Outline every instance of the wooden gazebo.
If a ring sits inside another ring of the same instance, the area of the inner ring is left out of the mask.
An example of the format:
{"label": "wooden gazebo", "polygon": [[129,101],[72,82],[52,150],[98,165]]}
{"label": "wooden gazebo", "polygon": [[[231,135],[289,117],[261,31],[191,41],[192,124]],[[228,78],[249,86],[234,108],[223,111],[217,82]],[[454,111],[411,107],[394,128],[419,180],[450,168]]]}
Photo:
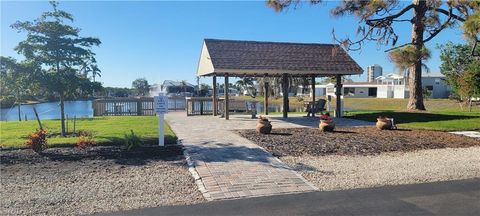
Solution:
{"label": "wooden gazebo", "polygon": [[[307,77],[311,79],[313,101],[315,101],[315,77],[336,76],[336,117],[340,117],[341,105],[341,87],[342,89],[341,77],[344,75],[363,74],[363,70],[348,54],[345,50],[338,45],[334,44],[298,43],[247,41],[231,40],[205,39],[203,45],[197,70],[197,76],[213,76],[213,100],[214,116],[217,112],[218,97],[216,83],[216,77],[221,76],[225,77],[225,82],[224,86],[225,94],[225,100],[224,115],[227,120],[229,119],[229,96],[228,92],[229,86],[228,77],[283,77],[283,117],[288,118],[288,77]],[[265,94],[265,101],[264,108],[268,110],[268,94]],[[265,83],[265,92],[268,92],[268,83]]]}

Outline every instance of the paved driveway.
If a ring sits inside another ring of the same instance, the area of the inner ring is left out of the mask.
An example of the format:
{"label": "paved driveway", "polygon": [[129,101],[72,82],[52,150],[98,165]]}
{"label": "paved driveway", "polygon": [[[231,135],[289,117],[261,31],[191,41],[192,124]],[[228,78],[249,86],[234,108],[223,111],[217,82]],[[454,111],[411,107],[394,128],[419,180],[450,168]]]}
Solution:
{"label": "paved driveway", "polygon": [[480,215],[480,179],[475,179],[412,185],[392,186],[379,188],[361,189],[325,192],[315,192],[234,200],[215,201],[201,204],[185,206],[176,206],[152,208],[113,213],[104,215],[203,215],[266,215],[278,216],[285,215],[380,215],[384,216],[397,215],[445,215],[452,216],[469,215],[476,216]]}

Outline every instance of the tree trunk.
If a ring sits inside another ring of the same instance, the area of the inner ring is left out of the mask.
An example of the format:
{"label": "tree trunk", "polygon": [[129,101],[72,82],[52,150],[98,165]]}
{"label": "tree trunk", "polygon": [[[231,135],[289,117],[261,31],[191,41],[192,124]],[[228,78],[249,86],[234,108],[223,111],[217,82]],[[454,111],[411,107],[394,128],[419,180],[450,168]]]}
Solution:
{"label": "tree trunk", "polygon": [[415,47],[418,58],[414,65],[411,68],[409,76],[409,101],[407,107],[408,110],[425,110],[423,98],[422,85],[422,66],[421,51],[424,46],[423,40],[424,28],[424,20],[427,9],[426,5],[426,1],[422,0],[413,0],[413,4],[416,5],[414,9],[413,15],[412,36],[412,43]]}
{"label": "tree trunk", "polygon": [[65,136],[66,135],[65,132],[65,120],[64,103],[64,96],[62,93],[60,96],[60,103],[61,119],[61,136]]}
{"label": "tree trunk", "polygon": [[21,119],[21,103],[19,102],[17,103],[18,111],[18,117],[19,121],[23,121]]}
{"label": "tree trunk", "polygon": [[283,74],[282,77],[282,86],[283,92],[282,90],[283,96],[283,118],[287,118],[288,117],[289,107],[289,97],[288,99],[289,89],[288,74]]}
{"label": "tree trunk", "polygon": [[469,103],[469,112],[473,111],[472,110],[472,97],[470,97],[468,101]]}

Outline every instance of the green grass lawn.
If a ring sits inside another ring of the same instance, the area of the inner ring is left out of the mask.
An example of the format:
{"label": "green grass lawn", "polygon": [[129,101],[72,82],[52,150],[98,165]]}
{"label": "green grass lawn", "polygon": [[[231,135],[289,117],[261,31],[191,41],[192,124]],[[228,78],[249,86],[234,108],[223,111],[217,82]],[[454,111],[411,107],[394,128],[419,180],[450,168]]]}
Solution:
{"label": "green grass lawn", "polygon": [[405,128],[426,129],[447,131],[470,130],[480,130],[480,112],[455,112],[451,111],[433,112],[411,112],[389,111],[354,111],[350,112],[347,112],[346,117],[351,118],[368,121],[375,122],[379,116],[385,116],[391,118],[393,118],[398,127]]}
{"label": "green grass lawn", "polygon": [[[154,116],[109,116],[107,117],[100,117],[81,119],[77,119],[76,126],[76,131],[81,130],[93,132],[95,140],[98,144],[123,144],[124,135],[132,130],[146,143],[158,143],[158,117]],[[0,122],[0,145],[3,147],[24,147],[26,138],[29,134],[35,131],[38,126],[37,121],[10,122]],[[47,139],[48,145],[69,144],[76,144],[77,137],[63,137],[56,135]],[[48,130],[50,134],[58,134],[60,131],[60,120],[45,120],[41,122]],[[177,138],[176,136],[167,124],[165,124],[165,143],[175,143]],[[73,122],[69,120],[69,125],[70,133],[73,129]]]}
{"label": "green grass lawn", "polygon": [[480,106],[473,107],[472,112],[467,111],[467,108],[461,109],[458,103],[454,101],[446,99],[431,99],[425,100],[425,105],[428,111],[422,112],[409,112],[405,110],[409,99],[388,99],[366,98],[347,98],[344,103],[346,108],[354,108],[353,111],[346,112],[346,117],[375,122],[378,116],[385,116],[393,118],[399,127],[408,128],[424,129],[448,131],[469,130],[480,130]]}
{"label": "green grass lawn", "polygon": [[[467,107],[461,108],[459,104],[455,101],[447,99],[428,99],[424,101],[427,111],[423,112],[410,112],[406,110],[408,99],[394,99],[372,98],[345,98],[344,105],[347,111],[345,117],[375,122],[377,117],[381,116],[385,116],[393,118],[399,127],[408,128],[424,129],[448,131],[469,130],[480,130],[480,106],[477,105],[472,108],[472,112],[469,112]],[[263,97],[258,97],[254,99],[250,97],[238,97],[241,99],[263,101]],[[300,104],[296,98],[290,98],[290,106]],[[271,103],[281,103],[282,97],[276,99],[272,99]],[[335,99],[332,100],[331,105],[332,112],[335,108]],[[271,112],[270,115],[281,114],[281,112]],[[288,112],[292,114],[298,114],[303,112]]]}

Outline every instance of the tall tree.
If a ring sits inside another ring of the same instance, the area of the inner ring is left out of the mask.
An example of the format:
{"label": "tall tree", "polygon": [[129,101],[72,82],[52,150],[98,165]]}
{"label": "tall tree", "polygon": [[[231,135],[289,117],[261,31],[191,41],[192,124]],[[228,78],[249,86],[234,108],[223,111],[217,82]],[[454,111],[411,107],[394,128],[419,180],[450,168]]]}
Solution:
{"label": "tall tree", "polygon": [[150,90],[150,86],[148,82],[145,78],[138,78],[132,82],[132,88],[134,88],[137,92],[138,96],[139,95],[145,96],[148,95]]}
{"label": "tall tree", "polygon": [[45,12],[38,18],[33,21],[17,22],[11,26],[20,32],[26,32],[28,37],[14,48],[19,54],[23,54],[27,60],[35,62],[44,69],[37,75],[37,79],[41,84],[43,88],[58,95],[60,100],[61,134],[65,137],[65,111],[64,102],[66,97],[70,94],[75,93],[82,83],[81,75],[79,71],[84,64],[84,59],[90,59],[95,55],[92,51],[90,47],[97,46],[101,43],[99,39],[91,37],[79,37],[80,29],[67,24],[66,21],[73,22],[73,16],[69,13],[57,8],[58,2],[49,2],[54,10]]}
{"label": "tall tree", "polygon": [[[334,33],[334,38],[348,50],[360,50],[364,42],[369,41],[375,41],[381,45],[392,46],[386,51],[411,46],[411,55],[415,57],[413,62],[409,65],[410,69],[410,76],[409,81],[410,95],[407,109],[414,110],[426,110],[423,101],[421,77],[422,75],[422,51],[425,43],[431,40],[446,28],[455,27],[457,22],[471,21],[470,15],[476,10],[479,11],[480,5],[479,0],[450,0],[446,1],[434,0],[413,0],[408,3],[398,0],[364,0],[360,1],[350,0],[343,0],[340,4],[331,11],[333,16],[339,17],[345,15],[355,15],[360,21],[357,32],[360,36],[359,40],[343,39],[337,40]],[[401,45],[397,45],[399,36],[396,32],[399,23],[410,23],[412,30],[410,37],[410,41]],[[277,11],[281,11],[290,6],[302,3],[300,0],[268,0],[267,4]],[[318,4],[322,2],[321,0],[310,0],[310,4]]]}

